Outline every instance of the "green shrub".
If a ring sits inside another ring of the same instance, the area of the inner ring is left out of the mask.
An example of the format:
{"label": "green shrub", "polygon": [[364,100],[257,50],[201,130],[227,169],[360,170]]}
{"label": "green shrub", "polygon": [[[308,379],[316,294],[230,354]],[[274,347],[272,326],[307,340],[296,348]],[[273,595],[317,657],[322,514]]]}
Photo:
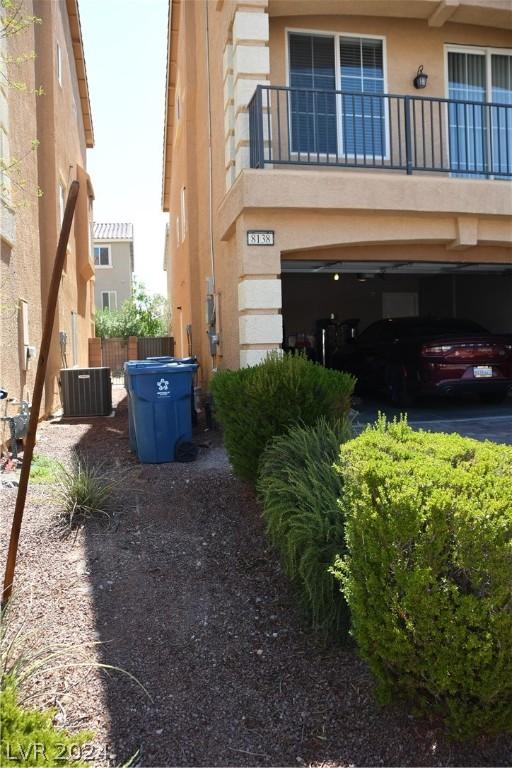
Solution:
{"label": "green shrub", "polygon": [[442,716],[452,734],[458,737],[512,730],[512,447],[447,435],[413,430],[404,422],[389,424],[382,421],[342,447],[338,468],[343,478],[348,556],[335,567],[352,614],[353,635],[377,679],[381,700],[399,697],[413,703],[417,710]]}
{"label": "green shrub", "polygon": [[41,711],[20,706],[17,699],[16,687],[12,679],[4,677],[0,691],[0,765],[52,766],[73,764],[77,768],[85,768],[88,764],[80,759],[83,745],[91,740],[93,734],[84,731],[74,734],[53,725],[54,710]]}
{"label": "green shrub", "polygon": [[261,458],[258,489],[263,505],[263,513],[268,535],[280,554],[284,570],[290,579],[296,584],[301,601],[314,629],[346,635],[349,623],[346,603],[329,568],[337,555],[344,553],[344,519],[338,504],[342,489],[341,478],[333,466],[339,454],[340,445],[350,437],[350,424],[346,418],[330,425],[323,416],[312,428],[299,425],[291,427],[287,433],[274,438],[267,446]]}
{"label": "green shrub", "polygon": [[260,457],[266,445],[272,437],[282,434],[295,423],[314,424],[321,415],[332,421],[348,412],[355,381],[350,375],[325,368],[309,361],[302,355],[272,353],[259,365],[234,371],[226,370],[217,372],[211,382],[216,417],[223,426],[226,449],[237,476],[252,483],[256,482]]}

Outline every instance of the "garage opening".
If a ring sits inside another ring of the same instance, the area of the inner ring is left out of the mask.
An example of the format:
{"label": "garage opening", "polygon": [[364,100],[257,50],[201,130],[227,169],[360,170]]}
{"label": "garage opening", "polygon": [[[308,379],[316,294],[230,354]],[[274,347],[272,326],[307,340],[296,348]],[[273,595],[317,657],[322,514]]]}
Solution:
{"label": "garage opening", "polygon": [[[392,395],[398,404],[404,404],[423,387],[422,374],[408,358],[405,349],[414,346],[424,371],[433,371],[436,365],[439,386],[432,389],[434,394],[482,393],[481,401],[503,400],[512,379],[512,264],[481,264],[465,262],[314,260],[283,258],[282,266],[283,347],[289,350],[303,349],[310,358],[329,367],[352,370],[360,380],[360,389],[366,377],[375,385],[373,394]],[[366,348],[366,357],[383,354],[381,370],[376,372],[372,382],[372,361],[364,361],[365,370],[361,370],[361,346]],[[441,346],[431,345],[434,352],[426,359],[425,346],[429,333],[433,338],[446,338]],[[386,330],[385,320],[389,320],[389,328],[401,329],[400,333]],[[456,367],[464,381],[458,387]],[[403,334],[410,337],[409,342],[402,344]]]}

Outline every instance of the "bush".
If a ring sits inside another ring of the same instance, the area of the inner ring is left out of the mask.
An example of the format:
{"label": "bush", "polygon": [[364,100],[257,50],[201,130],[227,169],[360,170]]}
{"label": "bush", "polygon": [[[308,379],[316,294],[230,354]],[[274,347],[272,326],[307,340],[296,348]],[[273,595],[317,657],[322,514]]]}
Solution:
{"label": "bush", "polygon": [[239,477],[252,483],[256,482],[260,457],[266,445],[272,437],[282,434],[292,425],[300,422],[312,426],[321,415],[332,421],[348,412],[355,381],[350,375],[325,368],[309,361],[302,355],[272,353],[259,365],[234,371],[228,370],[217,372],[211,382],[216,417],[223,426],[226,449],[235,472]]}
{"label": "bush", "polygon": [[16,686],[11,678],[3,678],[0,693],[0,720],[1,724],[0,747],[0,765],[48,766],[73,764],[77,768],[86,768],[87,763],[80,759],[80,755],[84,754],[83,745],[90,741],[93,736],[89,731],[73,734],[52,724],[56,711],[28,709],[20,706],[17,700]]}
{"label": "bush", "polygon": [[413,702],[418,710],[443,716],[452,734],[458,737],[512,730],[512,448],[451,435],[414,431],[404,422],[387,424],[382,420],[342,448],[338,467],[343,477],[348,556],[335,567],[352,614],[354,637],[376,677],[382,701],[397,697]]}
{"label": "bush", "polygon": [[348,630],[348,610],[337,583],[329,569],[333,564],[336,556],[345,552],[344,535],[344,519],[338,504],[342,489],[341,478],[333,466],[339,454],[340,444],[350,437],[350,424],[345,418],[331,425],[322,417],[313,427],[293,426],[286,434],[274,438],[267,446],[261,459],[258,489],[263,505],[263,513],[268,535],[280,554],[284,570],[297,587],[302,604],[314,629],[346,635]]}

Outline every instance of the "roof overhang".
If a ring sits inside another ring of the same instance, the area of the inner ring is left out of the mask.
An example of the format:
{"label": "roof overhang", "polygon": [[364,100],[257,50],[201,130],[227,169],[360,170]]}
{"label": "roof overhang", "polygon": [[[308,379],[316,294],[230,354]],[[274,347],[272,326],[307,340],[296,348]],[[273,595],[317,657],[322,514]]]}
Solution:
{"label": "roof overhang", "polygon": [[502,29],[512,29],[511,0],[363,0],[299,0],[269,0],[269,16],[331,15],[347,15],[389,17],[408,19],[422,19],[435,28],[441,26],[448,22],[494,27]]}
{"label": "roof overhang", "polygon": [[167,64],[165,98],[164,132],[163,153],[162,196],[162,211],[169,212],[170,179],[171,175],[172,145],[174,124],[177,59],[177,48],[180,13],[180,0],[169,0],[167,50]]}
{"label": "roof overhang", "polygon": [[94,138],[92,117],[86,69],[82,35],[78,5],[78,0],[66,0],[66,6],[69,22],[74,57],[77,76],[82,118],[84,127],[86,146],[91,149],[94,145]]}

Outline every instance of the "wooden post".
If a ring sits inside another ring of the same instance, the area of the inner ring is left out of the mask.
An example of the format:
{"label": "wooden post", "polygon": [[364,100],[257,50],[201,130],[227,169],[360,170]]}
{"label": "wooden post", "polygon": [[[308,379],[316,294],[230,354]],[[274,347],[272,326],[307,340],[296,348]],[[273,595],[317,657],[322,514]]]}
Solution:
{"label": "wooden post", "polygon": [[72,223],[79,192],[79,182],[75,180],[71,183],[64,213],[49,290],[42,337],[34,386],[29,423],[25,443],[19,484],[12,524],[4,578],[2,598],[2,608],[6,605],[11,595],[14,577],[18,545],[26,498],[29,477],[35,441],[45,377],[57,302],[63,267]]}

